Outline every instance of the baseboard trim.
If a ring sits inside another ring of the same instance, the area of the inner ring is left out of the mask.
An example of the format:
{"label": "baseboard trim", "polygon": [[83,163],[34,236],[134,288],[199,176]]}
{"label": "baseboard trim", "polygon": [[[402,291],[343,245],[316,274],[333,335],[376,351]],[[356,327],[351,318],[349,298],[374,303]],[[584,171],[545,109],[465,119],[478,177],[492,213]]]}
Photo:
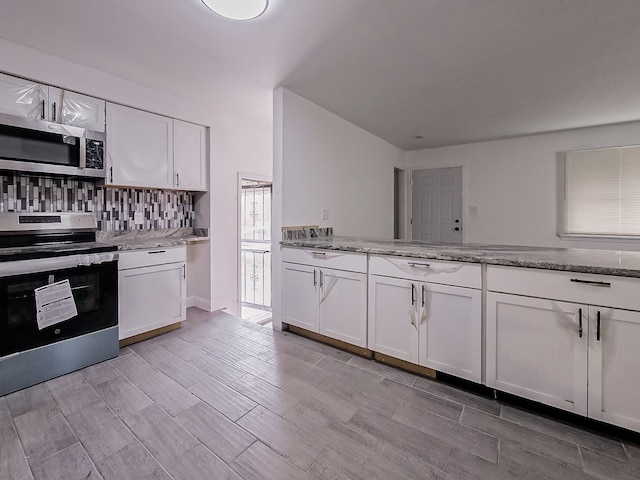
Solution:
{"label": "baseboard trim", "polygon": [[370,358],[372,357],[373,352],[367,348],[361,347],[314,332],[296,326],[290,325],[288,327],[288,331],[311,339],[358,355],[363,357]]}
{"label": "baseboard trim", "polygon": [[373,359],[378,362],[383,363],[415,373],[431,378],[436,379],[436,371],[432,369],[418,365],[412,363],[407,361],[402,360],[377,352],[373,352]]}
{"label": "baseboard trim", "polygon": [[181,322],[180,322],[169,325],[136,335],[119,341],[119,347],[122,348],[129,345],[143,341],[148,339],[177,329],[181,327]]}

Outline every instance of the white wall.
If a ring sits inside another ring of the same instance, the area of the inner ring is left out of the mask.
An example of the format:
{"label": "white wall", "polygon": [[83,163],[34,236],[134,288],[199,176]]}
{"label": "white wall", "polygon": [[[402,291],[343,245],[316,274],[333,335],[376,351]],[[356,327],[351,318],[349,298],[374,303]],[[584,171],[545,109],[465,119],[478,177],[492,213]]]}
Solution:
{"label": "white wall", "polygon": [[[356,126],[286,89],[277,89],[274,93],[274,154],[273,237],[275,245],[273,249],[272,276],[274,326],[280,327],[280,250],[276,245],[281,236],[281,226],[308,225],[333,226],[335,235],[350,235],[383,238],[393,238],[393,189],[394,167],[402,162],[402,151]],[[320,209],[329,209],[329,220],[321,220]]]}
{"label": "white wall", "polygon": [[[194,102],[172,94],[152,89],[116,76],[4,40],[0,38],[0,68],[3,72],[21,76],[137,108],[211,127],[209,139],[210,151],[209,194],[197,194],[196,209],[196,226],[209,227],[211,240],[189,247],[189,270],[188,295],[196,306],[210,310],[227,307],[237,313],[239,309],[237,282],[239,246],[237,239],[237,175],[238,171],[265,174],[270,173],[272,167],[271,126],[244,119],[241,111],[230,113],[203,102]],[[265,95],[271,95],[270,90],[265,90]]]}
{"label": "white wall", "polygon": [[[353,235],[382,238],[393,238],[393,167],[402,161],[402,151],[356,126],[301,97],[285,89],[283,93],[283,200],[282,217],[283,225],[308,225],[333,226],[335,235]],[[320,209],[329,209],[329,220],[321,220]]]}
{"label": "white wall", "polygon": [[[639,243],[562,240],[556,234],[557,182],[556,177],[557,153],[569,150],[636,144],[640,143],[640,122],[565,131],[508,139],[409,152],[405,152],[405,167],[412,169],[463,166],[463,224],[464,242],[541,246],[591,248],[636,249]],[[472,206],[477,206],[477,215],[472,215],[468,209]]]}

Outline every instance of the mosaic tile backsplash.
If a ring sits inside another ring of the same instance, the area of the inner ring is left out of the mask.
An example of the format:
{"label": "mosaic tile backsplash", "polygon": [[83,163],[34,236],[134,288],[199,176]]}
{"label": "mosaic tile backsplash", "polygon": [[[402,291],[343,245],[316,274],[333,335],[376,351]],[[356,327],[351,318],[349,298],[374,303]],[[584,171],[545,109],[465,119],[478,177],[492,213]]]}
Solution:
{"label": "mosaic tile backsplash", "polygon": [[[93,181],[62,178],[52,178],[15,174],[2,174],[0,178],[0,212],[60,212],[64,211],[95,212],[97,217],[99,230],[109,231],[143,229],[156,229],[193,227],[194,210],[193,205],[194,201],[193,194],[188,192],[116,188],[98,188]],[[142,212],[141,223],[136,224],[135,212]]]}

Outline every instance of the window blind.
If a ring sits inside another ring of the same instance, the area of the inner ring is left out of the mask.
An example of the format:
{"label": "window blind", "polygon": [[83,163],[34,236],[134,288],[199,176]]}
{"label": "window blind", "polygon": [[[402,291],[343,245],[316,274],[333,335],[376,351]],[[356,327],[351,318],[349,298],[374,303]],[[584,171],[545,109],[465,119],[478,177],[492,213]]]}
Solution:
{"label": "window blind", "polygon": [[569,152],[565,156],[565,204],[566,234],[640,236],[640,146],[633,146]]}

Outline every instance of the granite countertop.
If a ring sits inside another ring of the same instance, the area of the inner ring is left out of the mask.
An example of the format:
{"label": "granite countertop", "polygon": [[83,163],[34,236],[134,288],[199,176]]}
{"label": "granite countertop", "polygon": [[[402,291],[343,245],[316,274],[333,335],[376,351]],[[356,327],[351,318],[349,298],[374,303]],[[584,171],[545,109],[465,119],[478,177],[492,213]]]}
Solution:
{"label": "granite countertop", "polygon": [[189,228],[146,230],[110,231],[105,231],[97,232],[97,242],[118,246],[118,251],[154,248],[185,245],[191,243],[199,242],[208,240],[208,229],[187,227]]}
{"label": "granite countertop", "polygon": [[282,246],[310,248],[383,255],[389,255],[449,261],[456,261],[565,271],[633,277],[640,277],[640,252],[587,249],[575,249],[475,244],[439,244],[401,240],[378,240],[356,237],[333,236],[308,239],[288,240],[280,242]]}

